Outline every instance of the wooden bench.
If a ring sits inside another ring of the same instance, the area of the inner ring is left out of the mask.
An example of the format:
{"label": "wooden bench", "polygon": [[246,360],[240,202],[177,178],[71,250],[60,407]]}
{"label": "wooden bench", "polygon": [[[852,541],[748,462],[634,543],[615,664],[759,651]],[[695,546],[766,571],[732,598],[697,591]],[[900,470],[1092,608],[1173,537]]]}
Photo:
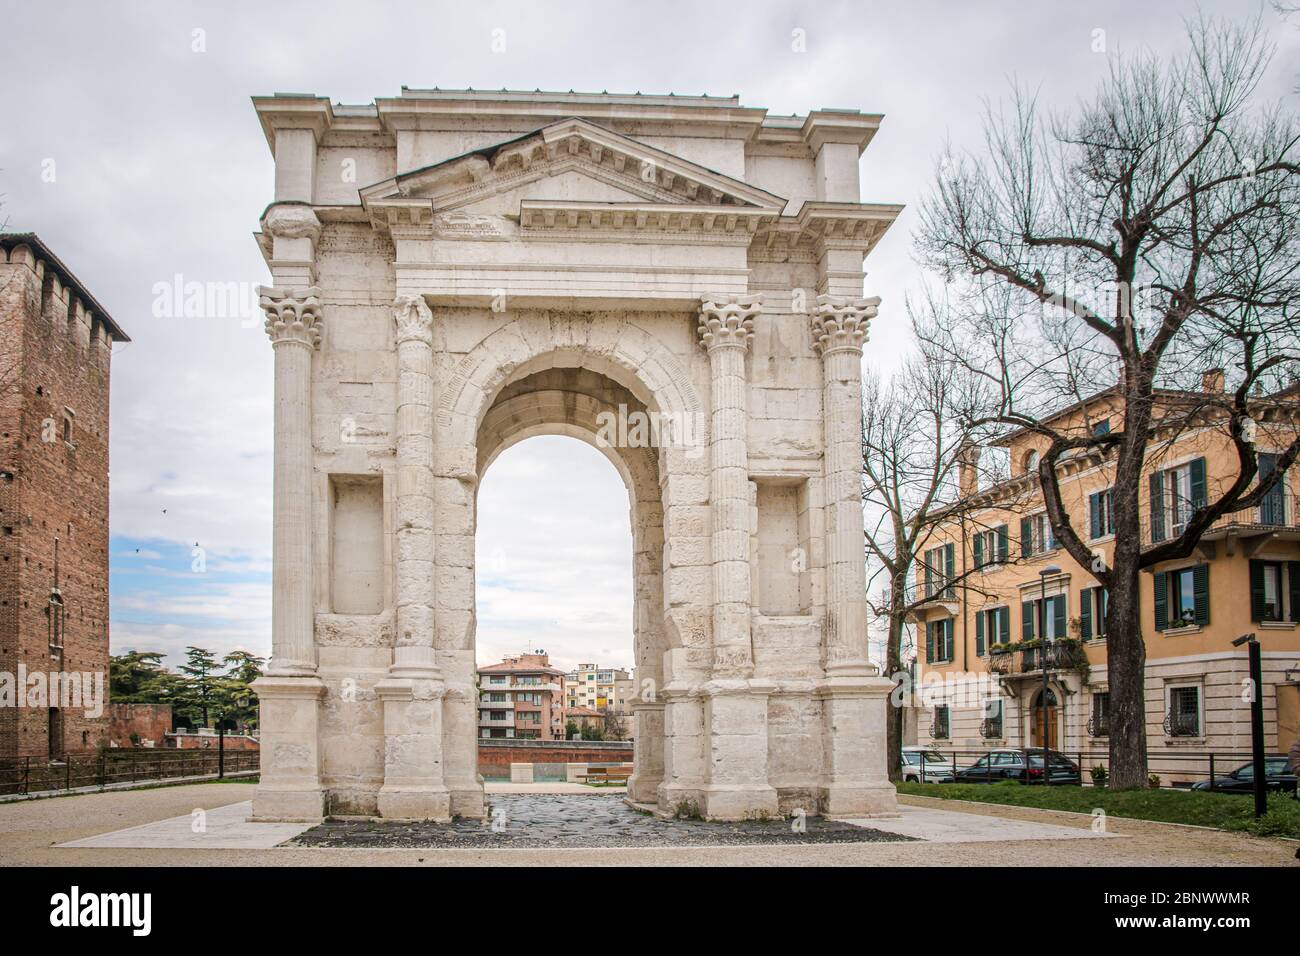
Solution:
{"label": "wooden bench", "polygon": [[578,775],[578,779],[585,783],[592,784],[618,782],[626,783],[632,774],[634,769],[627,767],[609,767],[607,768],[597,768],[590,770],[585,774]]}

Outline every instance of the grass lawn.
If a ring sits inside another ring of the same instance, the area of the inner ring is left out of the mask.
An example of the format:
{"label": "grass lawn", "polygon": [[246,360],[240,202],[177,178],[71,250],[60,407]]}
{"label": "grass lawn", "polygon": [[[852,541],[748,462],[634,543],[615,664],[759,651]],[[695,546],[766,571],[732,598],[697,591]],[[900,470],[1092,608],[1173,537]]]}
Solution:
{"label": "grass lawn", "polygon": [[1268,813],[1258,821],[1253,816],[1253,798],[1248,795],[1234,795],[1166,789],[1115,790],[1074,786],[1027,786],[1012,782],[989,784],[935,784],[901,783],[897,785],[899,793],[947,799],[1088,813],[1100,808],[1108,815],[1153,821],[1189,824],[1251,833],[1262,836],[1279,836],[1300,839],[1300,803],[1288,795],[1270,794]]}

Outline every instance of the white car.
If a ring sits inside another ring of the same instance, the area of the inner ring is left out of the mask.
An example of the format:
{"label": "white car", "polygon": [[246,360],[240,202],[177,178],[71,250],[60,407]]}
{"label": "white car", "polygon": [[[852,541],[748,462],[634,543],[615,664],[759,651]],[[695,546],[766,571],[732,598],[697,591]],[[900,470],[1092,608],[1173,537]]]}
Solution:
{"label": "white car", "polygon": [[916,746],[902,747],[902,779],[906,782],[920,782],[931,783],[952,782],[955,778],[955,769],[953,763],[937,751],[931,748]]}

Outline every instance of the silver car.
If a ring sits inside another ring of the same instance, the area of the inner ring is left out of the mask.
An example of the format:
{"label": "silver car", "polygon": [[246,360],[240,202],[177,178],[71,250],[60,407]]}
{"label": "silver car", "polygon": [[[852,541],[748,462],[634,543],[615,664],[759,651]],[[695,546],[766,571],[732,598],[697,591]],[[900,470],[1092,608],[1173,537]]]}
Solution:
{"label": "silver car", "polygon": [[902,779],[906,782],[922,782],[929,783],[952,782],[955,778],[955,769],[953,763],[936,750],[924,747],[910,746],[902,749]]}

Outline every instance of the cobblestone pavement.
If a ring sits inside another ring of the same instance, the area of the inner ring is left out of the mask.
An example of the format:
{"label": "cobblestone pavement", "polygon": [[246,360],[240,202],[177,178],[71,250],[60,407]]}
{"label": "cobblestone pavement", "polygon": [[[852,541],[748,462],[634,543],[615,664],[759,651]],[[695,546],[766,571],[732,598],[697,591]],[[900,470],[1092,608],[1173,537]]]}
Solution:
{"label": "cobblestone pavement", "polygon": [[448,824],[404,824],[361,821],[333,821],[314,827],[284,845],[289,846],[360,848],[414,848],[643,847],[708,846],[880,842],[906,842],[913,838],[818,818],[806,818],[806,832],[796,832],[790,819],[718,823],[695,820],[662,820],[628,807],[617,795],[490,794],[488,821],[458,820]]}

